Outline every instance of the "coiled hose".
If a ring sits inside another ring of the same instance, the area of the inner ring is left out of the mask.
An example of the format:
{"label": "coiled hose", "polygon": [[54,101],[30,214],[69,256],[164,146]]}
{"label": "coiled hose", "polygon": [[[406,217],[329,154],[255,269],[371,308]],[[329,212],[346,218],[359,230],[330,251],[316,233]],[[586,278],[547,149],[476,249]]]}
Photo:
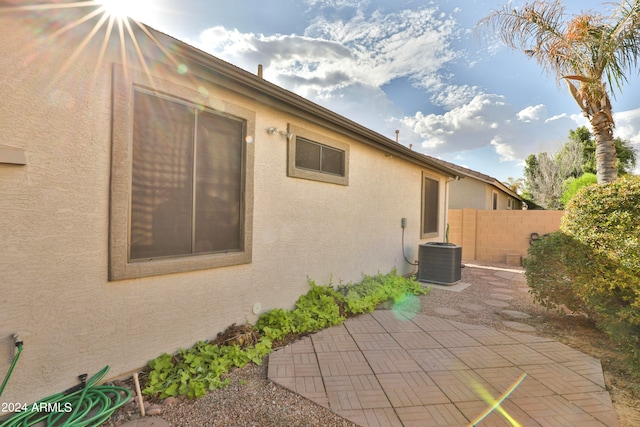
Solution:
{"label": "coiled hose", "polygon": [[89,379],[84,387],[75,387],[69,391],[52,395],[30,405],[21,412],[16,413],[7,420],[0,423],[0,427],[21,427],[33,426],[44,421],[46,426],[67,427],[90,427],[97,426],[108,419],[117,409],[127,403],[131,397],[131,393],[128,389],[116,386],[96,385],[106,374],[110,370],[108,365]]}

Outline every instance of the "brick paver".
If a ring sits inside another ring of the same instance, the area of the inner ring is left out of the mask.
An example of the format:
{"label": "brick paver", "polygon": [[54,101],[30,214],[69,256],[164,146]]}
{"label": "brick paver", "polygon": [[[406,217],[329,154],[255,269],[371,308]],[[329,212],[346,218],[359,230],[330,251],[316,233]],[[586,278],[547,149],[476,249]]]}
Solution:
{"label": "brick paver", "polygon": [[[618,426],[616,414],[604,383],[604,378],[599,361],[574,349],[550,339],[525,333],[495,330],[425,315],[406,316],[392,311],[379,311],[349,319],[342,325],[323,330],[272,353],[269,357],[268,377],[273,381],[313,401],[362,426],[468,426],[525,373],[526,377],[497,410],[488,415],[478,426],[511,426],[508,416],[523,426]],[[510,280],[520,280],[516,273],[499,271],[486,279],[498,277]]]}

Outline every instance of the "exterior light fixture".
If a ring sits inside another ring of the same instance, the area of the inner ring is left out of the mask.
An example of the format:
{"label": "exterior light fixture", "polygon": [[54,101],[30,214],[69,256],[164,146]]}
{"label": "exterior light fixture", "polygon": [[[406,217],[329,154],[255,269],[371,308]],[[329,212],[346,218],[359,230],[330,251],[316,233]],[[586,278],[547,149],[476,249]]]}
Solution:
{"label": "exterior light fixture", "polygon": [[293,133],[284,131],[283,130],[279,130],[275,127],[271,127],[267,128],[267,133],[271,135],[278,133],[283,136],[284,136],[289,140],[293,135]]}

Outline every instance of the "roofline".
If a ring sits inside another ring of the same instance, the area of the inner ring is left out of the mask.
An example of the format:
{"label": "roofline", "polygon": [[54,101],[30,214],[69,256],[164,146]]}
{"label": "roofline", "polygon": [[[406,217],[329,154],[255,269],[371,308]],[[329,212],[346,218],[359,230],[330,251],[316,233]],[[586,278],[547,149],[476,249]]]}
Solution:
{"label": "roofline", "polygon": [[517,198],[518,200],[523,201],[522,197],[500,181],[493,177],[471,169],[467,168],[442,160],[438,159],[439,162],[441,162],[457,172],[458,175],[463,175],[464,177],[468,177],[482,181],[495,187],[508,194],[513,197]]}
{"label": "roofline", "polygon": [[157,37],[160,42],[162,38],[165,45],[168,41],[179,49],[177,53],[185,58],[219,74],[227,81],[234,84],[228,86],[240,93],[255,98],[255,91],[266,97],[259,100],[291,114],[322,126],[330,128],[348,137],[378,149],[384,152],[423,167],[438,171],[449,177],[456,177],[460,175],[456,170],[441,163],[433,157],[414,151],[403,145],[345,117],[247,71],[240,68],[166,34],[140,23]]}

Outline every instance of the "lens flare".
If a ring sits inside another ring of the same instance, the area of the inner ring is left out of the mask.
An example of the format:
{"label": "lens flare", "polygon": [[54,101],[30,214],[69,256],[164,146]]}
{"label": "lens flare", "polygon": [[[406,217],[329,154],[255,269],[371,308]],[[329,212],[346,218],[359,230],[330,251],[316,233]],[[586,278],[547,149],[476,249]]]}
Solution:
{"label": "lens flare", "polygon": [[394,301],[393,308],[393,312],[396,318],[403,320],[408,320],[414,318],[420,310],[420,299],[416,296],[412,294],[405,294],[400,297]]}
{"label": "lens flare", "polygon": [[145,21],[145,17],[153,7],[153,2],[150,0],[97,0],[97,3],[101,5],[109,14],[118,18],[123,18],[128,17],[139,20]]}

